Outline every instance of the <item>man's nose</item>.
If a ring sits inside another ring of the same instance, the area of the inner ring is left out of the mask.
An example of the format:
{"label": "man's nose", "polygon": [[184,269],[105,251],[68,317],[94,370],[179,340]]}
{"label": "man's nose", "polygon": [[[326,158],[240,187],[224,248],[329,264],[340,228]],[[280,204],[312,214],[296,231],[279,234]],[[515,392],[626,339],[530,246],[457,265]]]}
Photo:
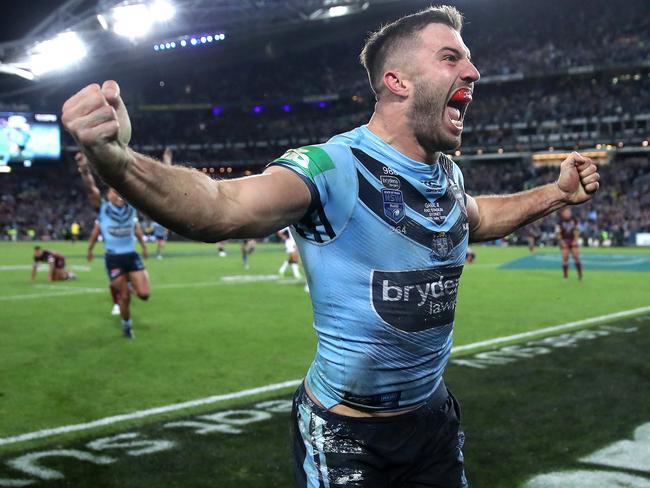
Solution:
{"label": "man's nose", "polygon": [[461,79],[466,82],[471,83],[477,82],[480,78],[480,74],[478,70],[472,62],[468,60],[463,69],[463,71],[461,74]]}

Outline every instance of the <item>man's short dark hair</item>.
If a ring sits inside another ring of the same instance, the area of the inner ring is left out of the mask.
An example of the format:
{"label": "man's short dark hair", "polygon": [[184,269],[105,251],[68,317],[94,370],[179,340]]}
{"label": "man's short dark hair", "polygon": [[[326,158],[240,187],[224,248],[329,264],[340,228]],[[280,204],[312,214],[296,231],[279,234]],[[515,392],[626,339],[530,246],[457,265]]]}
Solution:
{"label": "man's short dark hair", "polygon": [[383,90],[383,84],[382,80],[386,61],[391,53],[413,39],[413,37],[428,25],[434,23],[444,24],[460,32],[463,25],[463,16],[455,7],[446,5],[433,6],[413,14],[402,17],[372,33],[367,39],[360,55],[360,62],[367,71],[371,87],[377,98]]}
{"label": "man's short dark hair", "polygon": [[41,246],[38,246],[38,245],[34,247],[35,252],[36,251],[41,249]]}

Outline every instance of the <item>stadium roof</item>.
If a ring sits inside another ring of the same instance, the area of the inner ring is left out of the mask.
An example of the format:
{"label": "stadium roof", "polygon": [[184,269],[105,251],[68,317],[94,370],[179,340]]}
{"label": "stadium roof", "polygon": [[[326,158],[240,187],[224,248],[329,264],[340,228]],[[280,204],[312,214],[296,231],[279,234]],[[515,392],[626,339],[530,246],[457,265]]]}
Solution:
{"label": "stadium roof", "polygon": [[[0,92],[6,92],[8,75],[17,75],[32,81],[38,81],[39,76],[47,77],[32,68],[26,60],[32,56],[37,45],[66,31],[73,31],[88,55],[83,64],[90,69],[94,63],[106,67],[118,64],[124,66],[151,56],[155,43],[178,42],[184,38],[188,44],[192,36],[208,36],[213,33],[223,33],[231,39],[229,51],[238,49],[254,40],[267,39],[290,30],[304,27],[306,23],[327,21],[337,17],[354,17],[362,13],[374,11],[390,6],[411,9],[427,5],[424,1],[376,0],[169,0],[176,14],[166,22],[152,24],[146,35],[127,37],[116,35],[115,8],[151,5],[162,0],[67,0],[52,10],[52,2],[37,1],[29,2],[30,10],[19,8],[11,22],[20,22],[25,28],[19,38],[0,41],[0,83]],[[16,19],[16,15],[31,15],[31,19]]]}

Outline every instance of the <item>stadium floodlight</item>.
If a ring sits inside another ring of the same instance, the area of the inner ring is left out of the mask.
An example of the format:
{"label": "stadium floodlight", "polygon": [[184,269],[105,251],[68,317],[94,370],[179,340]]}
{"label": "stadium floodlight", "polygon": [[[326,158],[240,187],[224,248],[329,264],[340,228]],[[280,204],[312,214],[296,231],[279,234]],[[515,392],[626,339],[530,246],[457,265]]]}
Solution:
{"label": "stadium floodlight", "polygon": [[324,2],[322,8],[317,9],[309,15],[309,20],[320,20],[345,16],[362,12],[368,9],[370,2],[368,1],[363,2],[359,0],[329,0]]}
{"label": "stadium floodlight", "polygon": [[118,35],[132,39],[145,36],[150,30],[153,23],[153,19],[146,4],[128,4],[126,5],[119,5],[113,8],[112,15],[114,21],[113,30]]}
{"label": "stadium floodlight", "polygon": [[48,72],[65,68],[77,62],[86,56],[87,52],[85,45],[79,36],[74,31],[68,31],[59,34],[54,38],[38,43],[31,49],[29,58],[23,65],[32,73],[37,77]]}
{"label": "stadium floodlight", "polygon": [[0,63],[0,73],[15,75],[28,80],[31,81],[35,79],[34,74],[30,71],[26,69],[17,66],[13,64],[6,64]]}
{"label": "stadium floodlight", "polygon": [[175,13],[175,9],[171,3],[167,1],[163,0],[155,0],[149,7],[150,12],[153,18],[157,22],[166,22],[170,20],[174,17]]}
{"label": "stadium floodlight", "polygon": [[98,15],[96,17],[98,22],[104,31],[109,30],[109,25],[108,21],[105,16],[101,14],[96,14]]}

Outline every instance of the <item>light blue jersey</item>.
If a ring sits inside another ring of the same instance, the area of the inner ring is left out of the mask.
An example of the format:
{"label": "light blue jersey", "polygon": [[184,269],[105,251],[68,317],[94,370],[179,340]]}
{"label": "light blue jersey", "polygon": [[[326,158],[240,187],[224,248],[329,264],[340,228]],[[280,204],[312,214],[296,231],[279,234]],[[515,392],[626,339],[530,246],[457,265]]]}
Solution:
{"label": "light blue jersey", "polygon": [[163,226],[157,222],[153,222],[152,226],[153,234],[156,238],[163,238],[167,237],[167,229]]}
{"label": "light blue jersey", "polygon": [[110,254],[123,254],[136,252],[136,244],[135,227],[138,222],[137,212],[133,207],[126,203],[121,207],[116,206],[105,200],[102,200],[97,220],[104,241],[105,253]]}
{"label": "light blue jersey", "polygon": [[303,178],[312,192],[312,205],[303,219],[293,227],[304,264],[313,303],[314,323],[318,338],[317,352],[306,378],[309,387],[326,409],[340,403],[367,410],[396,411],[424,403],[440,382],[450,354],[459,282],[464,263],[468,241],[468,225],[463,178],[459,168],[443,154],[438,164],[429,165],[407,158],[363,126],[334,137],[324,144],[291,150],[272,163],[287,167]]}

